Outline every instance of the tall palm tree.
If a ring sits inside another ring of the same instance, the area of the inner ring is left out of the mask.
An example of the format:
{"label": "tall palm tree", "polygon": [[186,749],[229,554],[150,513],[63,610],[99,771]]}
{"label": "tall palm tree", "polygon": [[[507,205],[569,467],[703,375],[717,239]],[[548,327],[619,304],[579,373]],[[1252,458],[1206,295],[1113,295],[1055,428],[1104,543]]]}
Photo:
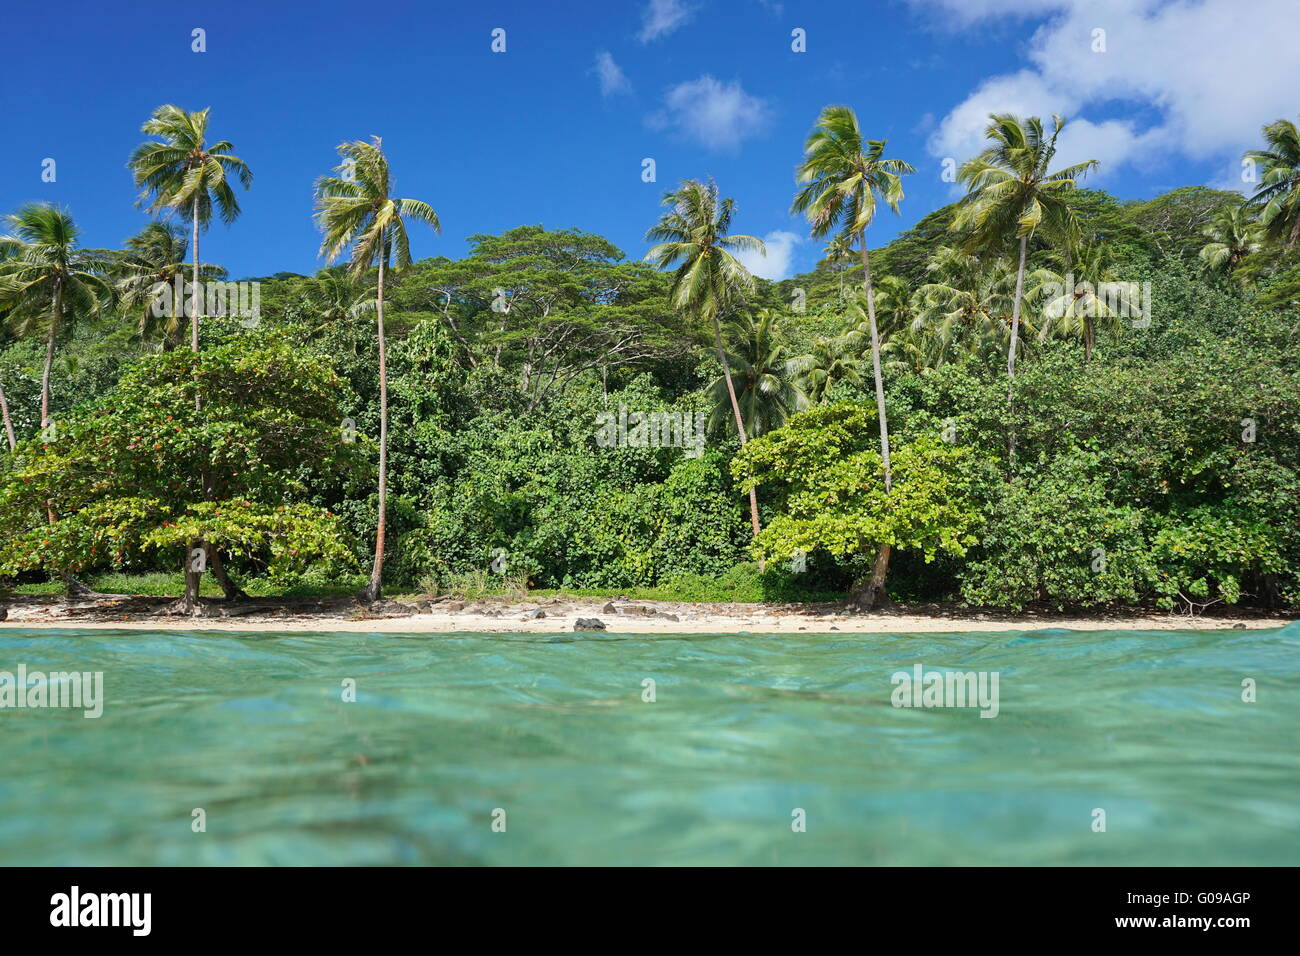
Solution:
{"label": "tall palm tree", "polygon": [[[1055,256],[1056,268],[1040,268],[1029,276],[1031,287],[1027,295],[1028,300],[1036,303],[1042,322],[1039,338],[1044,340],[1052,336],[1078,338],[1084,344],[1084,363],[1090,362],[1098,331],[1119,332],[1124,326],[1123,318],[1131,309],[1113,266],[1114,259],[1109,246],[1099,241],[1092,241]],[[1103,294],[1103,286],[1109,283],[1120,294]]]}
{"label": "tall palm tree", "polygon": [[[878,197],[896,213],[903,194],[900,176],[915,171],[906,161],[885,158],[886,140],[863,140],[856,113],[848,106],[834,105],[824,108],[806,141],[804,158],[796,173],[797,190],[791,211],[807,215],[813,237],[821,238],[839,229],[857,239],[863,269],[884,478],[887,493],[893,488],[885,397],[881,369],[881,344],[876,322],[874,294],[865,234],[875,216]],[[870,609],[882,593],[892,547],[885,543],[879,551],[870,580],[864,588],[854,587],[853,601]]]}
{"label": "tall palm tree", "polygon": [[[785,355],[785,347],[779,340],[780,313],[765,308],[756,319],[746,313],[732,319],[724,332],[727,357],[747,437],[754,438],[781,426],[789,416],[807,405],[807,399],[797,382],[797,362]],[[712,407],[709,424],[710,429],[719,428],[730,414],[730,390],[724,377],[718,377],[709,390]]]}
{"label": "tall palm tree", "polygon": [[[660,268],[676,267],[670,290],[670,302],[680,311],[696,320],[701,327],[712,326],[715,350],[721,367],[740,443],[744,447],[748,438],[721,333],[721,318],[733,311],[756,286],[753,277],[732,253],[750,251],[766,252],[762,241],[753,236],[728,234],[736,207],[732,198],[719,199],[716,183],[685,179],[676,190],[668,192],[660,203],[668,209],[646,234],[646,240],[659,243],[651,248],[645,258]],[[752,488],[749,495],[753,535],[757,537],[760,527],[756,493]]]}
{"label": "tall palm tree", "polygon": [[[985,134],[992,144],[961,166],[957,178],[969,187],[950,228],[968,233],[967,249],[998,248],[1010,237],[1018,239],[1019,251],[1008,353],[1008,409],[1014,409],[1015,362],[1019,339],[1028,241],[1041,229],[1054,238],[1067,242],[1078,236],[1078,225],[1064,194],[1076,188],[1077,181],[1099,165],[1094,159],[1049,172],[1066,119],[1053,114],[1050,134],[1045,132],[1040,117],[1022,118],[1007,113],[991,115]],[[1014,430],[1009,437],[1009,451],[1014,455]]]}
{"label": "tall palm tree", "polygon": [[50,424],[50,379],[57,338],[61,332],[80,319],[99,315],[112,299],[112,287],[104,275],[109,260],[101,251],[78,249],[77,242],[80,233],[69,213],[48,203],[32,203],[6,218],[10,233],[0,238],[0,308],[8,317],[12,330],[20,337],[43,334],[46,344],[41,390],[41,428]]}
{"label": "tall palm tree", "polygon": [[[169,315],[157,316],[154,306],[160,287],[172,287],[176,279],[184,276],[188,245],[184,230],[172,223],[154,222],[126,242],[126,248],[114,267],[119,302],[124,309],[139,309],[138,332],[143,339],[159,338],[163,351],[171,351],[181,343],[182,317],[174,308]],[[214,265],[200,264],[200,277],[206,280],[225,279],[226,271]]]}
{"label": "tall palm tree", "polygon": [[236,176],[245,189],[251,187],[252,173],[246,162],[232,154],[233,144],[223,141],[208,145],[206,141],[209,109],[191,113],[173,105],[163,105],[140,127],[144,134],[159,137],[164,141],[143,143],[133,153],[129,163],[137,186],[143,188],[139,201],[153,212],[163,210],[177,212],[190,218],[193,295],[191,301],[191,350],[198,352],[201,303],[200,229],[208,226],[215,206],[223,222],[230,224],[239,216],[240,208],[228,177]]}
{"label": "tall palm tree", "polygon": [[1199,257],[1210,271],[1225,270],[1231,274],[1246,256],[1261,249],[1266,227],[1249,218],[1249,211],[1245,203],[1221,209],[1203,230],[1203,235],[1210,241],[1199,251]]}
{"label": "tall palm tree", "polygon": [[1260,212],[1260,221],[1265,225],[1266,237],[1271,241],[1285,244],[1288,249],[1294,248],[1300,239],[1300,132],[1292,121],[1280,119],[1263,127],[1262,133],[1268,143],[1269,149],[1249,151],[1245,156],[1256,161],[1263,169],[1263,175],[1250,203]]}
{"label": "tall palm tree", "polygon": [[415,199],[391,197],[393,179],[380,137],[375,136],[369,141],[348,141],[336,147],[342,162],[334,169],[338,175],[320,177],[315,184],[316,223],[324,235],[319,253],[331,264],[347,251],[350,259],[349,271],[354,279],[363,276],[373,265],[378,267],[375,301],[379,367],[380,435],[377,526],[374,564],[369,585],[358,596],[371,603],[380,597],[385,544],[387,480],[388,410],[384,313],[385,278],[391,259],[398,268],[412,263],[405,221],[425,222],[437,232],[442,231],[437,214],[427,203]]}

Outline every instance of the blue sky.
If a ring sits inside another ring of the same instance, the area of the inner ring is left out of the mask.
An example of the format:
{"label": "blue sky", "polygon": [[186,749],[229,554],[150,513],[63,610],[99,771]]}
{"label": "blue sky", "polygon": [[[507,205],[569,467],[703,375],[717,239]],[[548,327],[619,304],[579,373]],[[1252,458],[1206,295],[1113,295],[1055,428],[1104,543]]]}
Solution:
{"label": "blue sky", "polygon": [[[234,277],[319,269],[319,237],[311,221],[311,181],[336,163],[334,145],[346,139],[382,135],[400,194],[427,200],[439,212],[445,232],[414,235],[414,255],[464,255],[467,237],[533,222],[606,234],[632,257],[641,255],[663,191],[683,178],[711,175],[740,205],[735,229],[771,238],[771,256],[754,269],[775,278],[812,267],[821,251],[788,209],[803,139],[821,107],[839,101],[855,107],[869,136],[889,139],[889,153],[914,163],[900,217],[884,214],[872,231],[875,246],[956,195],[941,175],[945,156],[961,162],[978,147],[983,118],[994,108],[1074,117],[1060,162],[1096,157],[1104,164],[1093,184],[1127,198],[1145,198],[1186,183],[1240,187],[1240,151],[1254,146],[1262,123],[1300,112],[1300,37],[1288,0],[911,0],[781,0],[630,0],[620,3],[530,2],[222,3],[191,6],[142,0],[120,4],[6,0],[0,59],[6,65],[0,174],[0,211],[36,199],[69,207],[90,246],[117,246],[146,223],[125,165],[145,118],[161,103],[212,109],[212,136],[230,140],[256,176],[233,228],[215,222],[204,238],[204,259],[226,265]],[[642,182],[642,160],[655,160],[657,183]],[[206,30],[206,52],[191,51],[194,28]],[[493,29],[505,29],[505,53],[491,52]],[[56,182],[40,179],[45,158],[56,160]],[[806,53],[791,50],[794,29],[806,31]]]}

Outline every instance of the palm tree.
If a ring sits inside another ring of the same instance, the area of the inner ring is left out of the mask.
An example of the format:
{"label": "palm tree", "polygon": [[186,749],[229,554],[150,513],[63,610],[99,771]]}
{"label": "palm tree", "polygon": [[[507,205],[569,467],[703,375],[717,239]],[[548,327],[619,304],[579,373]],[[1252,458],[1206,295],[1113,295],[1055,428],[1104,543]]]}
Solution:
{"label": "palm tree", "polygon": [[1245,203],[1221,209],[1202,232],[1209,241],[1199,252],[1199,257],[1210,271],[1222,270],[1232,273],[1246,256],[1257,251],[1261,248],[1265,230],[1259,223],[1248,218],[1248,210]]}
{"label": "palm tree", "polygon": [[936,368],[960,354],[977,355],[994,348],[1005,350],[1011,327],[1012,300],[1015,278],[1008,262],[1002,257],[981,257],[953,246],[940,246],[925,268],[930,281],[919,287],[916,294],[919,308],[917,327],[927,332],[926,367]]}
{"label": "palm tree", "polygon": [[1097,331],[1119,332],[1124,326],[1123,316],[1129,314],[1131,306],[1113,268],[1113,257],[1109,245],[1095,241],[1070,250],[1068,255],[1056,255],[1058,269],[1042,268],[1031,274],[1028,299],[1037,303],[1042,320],[1040,339],[1045,340],[1051,336],[1079,338],[1083,341],[1085,365],[1089,362],[1095,345]]}
{"label": "palm tree", "polygon": [[376,311],[376,299],[366,284],[349,270],[341,268],[328,268],[320,271],[310,282],[294,307],[303,313],[303,320],[318,322],[311,330],[313,335],[319,334],[330,327],[354,320]]}
{"label": "palm tree", "polygon": [[[660,203],[669,209],[646,234],[647,241],[657,242],[645,256],[659,268],[677,267],[671,283],[670,300],[674,307],[695,319],[701,327],[712,326],[715,349],[722,371],[741,447],[747,443],[746,429],[723,342],[720,319],[737,307],[756,286],[753,277],[732,252],[752,251],[765,252],[763,241],[749,235],[728,235],[735,210],[734,199],[719,199],[717,185],[712,181],[684,180],[677,190],[668,192]],[[752,531],[756,538],[760,530],[756,491],[749,490]]]}
{"label": "palm tree", "polygon": [[[161,287],[171,287],[185,272],[188,246],[184,230],[172,223],[154,222],[126,242],[127,248],[115,264],[114,272],[118,277],[116,285],[120,303],[126,309],[139,309],[138,332],[143,339],[159,338],[163,351],[171,351],[181,343],[181,316],[174,307],[168,315],[160,316],[155,313],[154,305]],[[225,269],[201,263],[199,275],[206,280],[223,280],[226,275]]]}
{"label": "palm tree", "polygon": [[246,190],[252,185],[252,172],[243,160],[232,154],[233,146],[228,141],[206,144],[209,109],[191,113],[173,105],[163,105],[141,126],[141,133],[162,138],[163,142],[145,142],[135,150],[129,162],[137,186],[144,187],[139,200],[153,212],[164,210],[178,212],[190,218],[193,294],[191,301],[191,350],[198,352],[201,301],[200,228],[207,228],[215,206],[225,224],[230,224],[239,216],[240,208],[228,176],[235,175]]}
{"label": "palm tree", "polygon": [[[893,488],[886,409],[880,358],[881,349],[876,320],[874,294],[865,234],[875,215],[878,196],[896,213],[903,196],[900,176],[915,171],[906,161],[884,158],[886,140],[863,140],[856,114],[848,106],[834,105],[824,108],[806,142],[804,159],[796,171],[798,188],[791,211],[807,214],[813,236],[820,238],[840,229],[858,241],[863,269],[885,486],[887,493]],[[870,580],[863,589],[855,586],[851,601],[870,609],[882,592],[892,546],[881,545]]]}
{"label": "palm tree", "polygon": [[864,388],[866,370],[869,363],[862,358],[862,345],[857,332],[851,329],[849,333],[835,336],[817,336],[812,339],[810,352],[793,359],[793,368],[798,386],[810,403],[819,404],[826,401],[834,385],[842,381]]}
{"label": "palm tree", "polygon": [[825,250],[825,259],[829,262],[839,278],[839,298],[844,299],[844,275],[848,268],[847,262],[851,259],[853,238],[848,235],[842,234],[834,237],[827,244]]}
{"label": "palm tree", "polygon": [[1259,186],[1250,201],[1252,206],[1259,210],[1260,220],[1265,226],[1265,235],[1271,241],[1285,244],[1288,249],[1294,248],[1300,239],[1300,132],[1292,121],[1280,119],[1263,127],[1262,134],[1270,146],[1267,150],[1251,150],[1245,155],[1263,167],[1263,174]]}
{"label": "palm tree", "polygon": [[10,233],[0,238],[0,310],[6,314],[16,335],[22,338],[41,333],[47,341],[41,388],[41,426],[45,428],[50,424],[50,379],[56,341],[61,332],[78,320],[98,315],[112,299],[112,287],[102,274],[109,263],[104,253],[79,249],[76,242],[80,233],[69,213],[48,203],[33,203],[6,217]]}
{"label": "palm tree", "polygon": [[374,564],[369,584],[358,596],[370,603],[379,599],[385,547],[388,413],[384,311],[385,277],[391,259],[399,268],[412,263],[405,220],[427,223],[438,233],[441,229],[437,214],[425,201],[392,197],[392,174],[379,137],[375,136],[369,141],[348,141],[336,147],[342,162],[334,169],[338,175],[320,177],[315,184],[316,223],[324,235],[320,252],[330,264],[348,251],[352,278],[361,278],[373,264],[378,266],[375,306],[378,344],[380,419],[380,435],[377,526]]}
{"label": "palm tree", "polygon": [[[729,321],[725,334],[726,354],[747,436],[753,438],[781,426],[789,416],[807,405],[807,399],[796,380],[796,361],[785,356],[785,346],[779,342],[778,327],[783,316],[776,311],[765,309],[760,312],[757,321],[746,313]],[[720,427],[730,413],[730,391],[725,377],[719,377],[708,390],[712,405],[709,423],[710,430]]]}
{"label": "palm tree", "polygon": [[[1052,132],[1046,135],[1041,118],[1034,116],[1022,119],[1011,114],[992,114],[985,132],[992,145],[962,165],[957,178],[969,187],[950,228],[968,232],[967,249],[998,248],[1012,235],[1019,240],[1019,258],[1012,309],[1011,333],[1008,354],[1008,410],[1014,407],[1013,391],[1016,355],[1019,338],[1028,240],[1041,228],[1060,241],[1072,241],[1078,234],[1077,222],[1064,194],[1076,187],[1076,181],[1100,165],[1093,159],[1049,173],[1059,136],[1067,120],[1054,114]],[[1014,430],[1009,434],[1009,451],[1014,455]]]}

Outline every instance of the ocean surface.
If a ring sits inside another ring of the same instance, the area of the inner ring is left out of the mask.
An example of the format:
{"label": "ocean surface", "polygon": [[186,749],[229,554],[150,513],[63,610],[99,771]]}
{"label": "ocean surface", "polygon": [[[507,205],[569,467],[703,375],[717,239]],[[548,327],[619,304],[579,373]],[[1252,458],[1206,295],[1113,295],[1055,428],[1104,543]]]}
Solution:
{"label": "ocean surface", "polygon": [[[0,629],[0,672],[103,672],[102,717],[71,708],[0,707],[0,864],[93,865],[569,864],[768,865],[827,864],[1300,865],[1300,624],[1274,630],[1169,632],[1040,630],[965,634],[635,635],[397,635]],[[892,677],[921,671],[997,675],[997,716],[982,717],[978,706],[895,707],[892,698],[925,702]]]}

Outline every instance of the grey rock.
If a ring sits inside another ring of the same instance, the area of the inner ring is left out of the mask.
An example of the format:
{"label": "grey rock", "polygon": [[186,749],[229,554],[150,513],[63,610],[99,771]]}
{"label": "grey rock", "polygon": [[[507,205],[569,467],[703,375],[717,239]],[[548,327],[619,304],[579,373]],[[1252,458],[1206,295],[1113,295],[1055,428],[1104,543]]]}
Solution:
{"label": "grey rock", "polygon": [[606,626],[600,619],[594,618],[577,618],[574,624],[574,631],[602,631],[606,630]]}
{"label": "grey rock", "polygon": [[540,609],[535,609],[529,612],[525,615],[525,619],[537,619],[546,618],[547,616],[546,612]]}
{"label": "grey rock", "polygon": [[612,602],[608,602],[602,607],[602,612],[608,614],[614,614],[619,612]]}

